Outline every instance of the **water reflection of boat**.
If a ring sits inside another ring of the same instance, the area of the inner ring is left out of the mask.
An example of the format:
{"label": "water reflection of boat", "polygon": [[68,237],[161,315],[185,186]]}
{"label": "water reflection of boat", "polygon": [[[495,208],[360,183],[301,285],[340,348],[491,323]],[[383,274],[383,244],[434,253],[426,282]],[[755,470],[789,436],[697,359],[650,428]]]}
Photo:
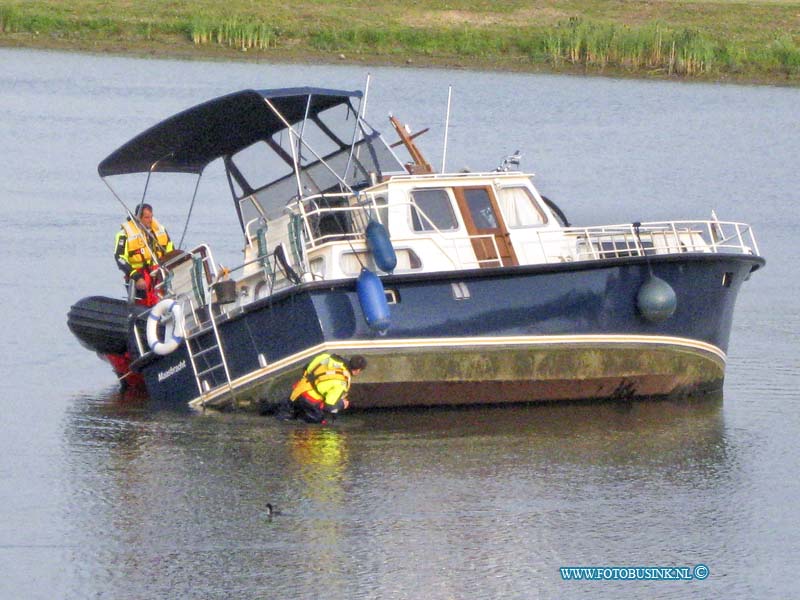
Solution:
{"label": "water reflection of boat", "polygon": [[95,296],[77,302],[67,321],[82,343],[110,359],[120,377],[142,377],[151,398],[196,406],[243,407],[280,400],[305,363],[320,350],[368,355],[370,367],[354,386],[350,397],[357,408],[677,395],[721,388],[735,300],[741,284],[762,264],[750,226],[716,219],[581,227],[568,226],[560,210],[540,194],[512,156],[493,172],[434,173],[405,127],[391,120],[412,160],[404,162],[363,116],[365,98],[361,92],[306,88],[238,92],[206,102],[164,120],[126,143],[99,164],[100,177],[145,174],[170,173],[201,175],[212,161],[223,165],[244,239],[244,261],[231,271],[218,269],[210,246],[201,243],[160,264],[162,302],[150,309],[120,308],[119,301]]}

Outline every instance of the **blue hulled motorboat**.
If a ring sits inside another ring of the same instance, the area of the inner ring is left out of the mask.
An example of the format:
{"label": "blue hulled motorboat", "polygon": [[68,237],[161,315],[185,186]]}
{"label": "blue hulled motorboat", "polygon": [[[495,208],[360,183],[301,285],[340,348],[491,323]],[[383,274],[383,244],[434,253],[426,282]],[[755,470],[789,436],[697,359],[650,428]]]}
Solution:
{"label": "blue hulled motorboat", "polygon": [[[355,381],[350,396],[353,408],[361,408],[674,396],[721,390],[736,295],[741,285],[764,263],[749,225],[716,219],[573,227],[511,158],[493,172],[434,173],[405,127],[390,119],[401,141],[390,145],[364,118],[362,92],[311,88],[239,91],[204,103],[166,119],[126,143],[99,164],[99,175],[108,183],[115,176],[141,174],[147,181],[165,172],[200,177],[211,162],[223,167],[243,236],[244,261],[234,269],[219,268],[209,243],[181,249],[159,265],[158,305],[143,308],[121,299],[90,296],[72,306],[67,323],[82,343],[110,361],[122,381],[143,383],[150,398],[174,404],[218,408],[267,406],[283,399],[307,362],[322,350],[367,356],[370,367]],[[401,146],[411,160],[399,158]]]}

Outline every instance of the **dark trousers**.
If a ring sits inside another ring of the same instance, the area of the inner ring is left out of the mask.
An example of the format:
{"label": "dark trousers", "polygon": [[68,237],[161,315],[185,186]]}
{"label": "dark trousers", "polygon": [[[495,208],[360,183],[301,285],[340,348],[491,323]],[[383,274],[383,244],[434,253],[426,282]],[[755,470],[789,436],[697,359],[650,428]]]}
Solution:
{"label": "dark trousers", "polygon": [[277,418],[284,420],[300,419],[308,423],[324,424],[333,420],[333,416],[326,413],[316,404],[301,396],[297,400],[293,401],[287,398],[282,402],[276,414]]}

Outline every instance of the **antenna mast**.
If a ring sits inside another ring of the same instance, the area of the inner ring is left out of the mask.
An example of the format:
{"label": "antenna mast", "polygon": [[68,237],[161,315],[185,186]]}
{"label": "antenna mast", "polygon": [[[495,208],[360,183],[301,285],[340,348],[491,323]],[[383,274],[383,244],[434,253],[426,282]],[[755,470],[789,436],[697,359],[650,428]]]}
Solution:
{"label": "antenna mast", "polygon": [[445,124],[444,139],[443,148],[442,165],[441,172],[444,173],[446,166],[447,144],[448,133],[449,129],[450,111],[451,107],[452,85],[448,85],[448,92],[447,107]]}

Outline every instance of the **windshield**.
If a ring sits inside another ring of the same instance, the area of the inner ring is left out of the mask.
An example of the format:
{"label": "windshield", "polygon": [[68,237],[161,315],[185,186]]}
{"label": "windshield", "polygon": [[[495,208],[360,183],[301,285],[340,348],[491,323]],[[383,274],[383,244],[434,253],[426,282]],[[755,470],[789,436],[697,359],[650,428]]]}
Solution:
{"label": "windshield", "polygon": [[[348,187],[357,189],[365,187],[386,173],[404,172],[402,164],[376,131],[360,119],[356,127],[356,116],[349,104],[336,106],[294,126],[291,132],[287,129],[275,133],[270,140],[251,145],[231,157],[231,178],[234,194],[238,200],[243,224],[261,216],[272,220],[283,214],[285,206],[298,196],[298,178],[293,167],[295,160],[299,168],[299,179],[303,196],[335,191],[344,191]],[[356,135],[355,144],[351,147],[354,128]],[[349,125],[351,131],[345,132],[342,124]]]}

